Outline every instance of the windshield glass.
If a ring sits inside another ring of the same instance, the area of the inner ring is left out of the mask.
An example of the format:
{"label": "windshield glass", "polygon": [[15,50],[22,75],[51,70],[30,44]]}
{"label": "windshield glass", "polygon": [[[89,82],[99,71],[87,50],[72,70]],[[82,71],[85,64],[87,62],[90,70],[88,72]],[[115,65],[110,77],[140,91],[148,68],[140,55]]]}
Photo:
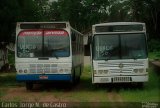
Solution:
{"label": "windshield glass", "polygon": [[93,39],[93,59],[102,60],[107,60],[124,59],[143,59],[147,57],[146,45],[145,36],[144,34],[120,34],[110,35],[105,34],[101,35],[95,35]]}
{"label": "windshield glass", "polygon": [[119,57],[119,36],[117,35],[107,35],[109,36],[105,35],[96,35],[94,38],[94,48],[93,46],[94,50],[92,51],[94,51],[93,56],[94,54],[94,59],[118,59]]}
{"label": "windshield glass", "polygon": [[24,58],[37,57],[68,57],[70,54],[70,46],[69,37],[67,32],[63,30],[44,30],[46,31],[38,30],[26,30],[28,31],[23,31],[19,33],[17,41],[17,56],[20,57]]}
{"label": "windshield glass", "polygon": [[143,34],[125,34],[121,35],[121,47],[122,59],[133,59],[131,58],[138,59],[143,59],[147,57],[146,46],[145,35]]}

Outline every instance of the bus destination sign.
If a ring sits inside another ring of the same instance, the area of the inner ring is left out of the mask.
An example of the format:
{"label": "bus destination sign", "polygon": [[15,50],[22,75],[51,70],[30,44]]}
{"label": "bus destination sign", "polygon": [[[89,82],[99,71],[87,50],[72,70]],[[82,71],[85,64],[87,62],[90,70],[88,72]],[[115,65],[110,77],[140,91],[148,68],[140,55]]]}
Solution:
{"label": "bus destination sign", "polygon": [[66,23],[40,23],[38,24],[34,23],[36,24],[31,23],[33,24],[25,23],[24,24],[20,24],[20,28],[23,29],[57,29],[66,28]]}
{"label": "bus destination sign", "polygon": [[139,24],[134,24],[136,25],[117,25],[103,26],[96,26],[95,29],[97,33],[100,32],[125,32],[138,31],[143,31],[143,25]]}

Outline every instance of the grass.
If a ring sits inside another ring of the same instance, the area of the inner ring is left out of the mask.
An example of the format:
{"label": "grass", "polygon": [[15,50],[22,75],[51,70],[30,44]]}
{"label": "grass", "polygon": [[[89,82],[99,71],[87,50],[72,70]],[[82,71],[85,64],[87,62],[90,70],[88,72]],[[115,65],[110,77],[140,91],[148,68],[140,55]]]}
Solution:
{"label": "grass", "polygon": [[[114,86],[111,90],[110,92],[108,85],[104,85],[97,87],[93,85],[92,84],[91,73],[90,69],[91,70],[90,66],[85,66],[83,74],[82,73],[80,84],[77,85],[71,88],[70,88],[65,84],[60,85],[60,87],[57,87],[53,85],[50,85],[50,87],[41,87],[44,89],[39,88],[35,88],[37,89],[33,91],[27,91],[26,92],[24,88],[22,88],[26,86],[23,84],[21,84],[21,91],[23,89],[21,97],[15,96],[9,100],[3,100],[2,98],[6,96],[8,92],[6,91],[13,87],[18,89],[19,85],[20,84],[16,82],[15,77],[16,73],[4,73],[0,74],[0,101],[14,101],[12,100],[20,101],[24,101],[24,99],[26,99],[30,98],[34,101],[36,97],[36,102],[37,102],[45,97],[56,98],[56,100],[71,102],[104,102],[104,104],[111,101],[109,96],[108,94],[110,94],[115,93],[116,95],[112,98],[116,100],[111,100],[114,102],[116,102],[117,95],[120,96],[123,102],[159,102],[160,100],[160,90],[159,86],[160,76],[157,75],[151,67],[149,70],[149,82],[145,84],[145,86],[143,89],[131,87],[127,87],[125,86],[116,88],[118,87]],[[88,104],[86,103],[81,103],[84,104]],[[34,95],[34,96],[31,95],[35,94]]]}
{"label": "grass", "polygon": [[125,100],[123,101],[136,102],[160,102],[160,88],[159,86],[160,76],[157,76],[157,75],[151,67],[149,70],[149,82],[148,82],[143,86],[146,86],[142,89],[137,89],[139,88],[135,89],[125,90],[122,89],[120,92],[121,97]]}
{"label": "grass", "polygon": [[15,86],[19,83],[17,83],[16,80],[15,76],[16,78],[16,73],[1,73],[0,76],[0,87],[6,87]]}
{"label": "grass", "polygon": [[156,51],[158,52],[149,52],[149,59],[160,59],[160,51]]}
{"label": "grass", "polygon": [[1,97],[5,96],[6,94],[6,90],[8,89],[4,88],[1,88],[0,91],[0,103],[1,101]]}
{"label": "grass", "polygon": [[[8,95],[8,91],[12,89],[12,87],[17,88],[18,90],[19,86],[24,87],[25,87],[24,83],[17,83],[15,78],[16,74],[17,73],[1,73],[0,76],[0,102],[5,101],[20,102],[24,102],[25,100],[29,100],[31,97],[31,100],[37,102],[42,99],[48,97],[52,99],[52,97],[57,98],[55,99],[61,101],[74,102],[83,102],[79,104],[82,106],[88,106],[88,108],[93,108],[91,107],[96,105],[93,103],[86,103],[89,102],[103,102],[99,104],[101,105],[103,104],[106,106],[113,107],[117,107],[116,103],[114,103],[118,101],[116,99],[118,94],[121,98],[123,103],[124,102],[160,102],[160,88],[159,84],[160,80],[160,76],[157,75],[151,67],[149,70],[149,82],[145,83],[145,85],[143,89],[131,87],[125,87],[127,86],[119,87],[117,88],[114,84],[113,87],[110,92],[108,85],[104,85],[97,87],[93,85],[92,86],[91,69],[90,65],[88,65],[84,67],[84,71],[81,77],[80,85],[79,83],[78,85],[68,89],[66,84],[61,86],[63,87],[54,87],[45,88],[38,90],[40,88],[36,88],[36,90],[32,91],[21,91],[22,95],[12,96],[14,97],[7,99],[6,101],[4,97]],[[160,52],[150,52],[149,55],[149,59],[160,59]],[[13,54],[10,54],[9,60],[11,64],[14,64],[14,58]],[[114,98],[113,103],[112,103],[109,96],[108,94],[111,93],[111,95],[113,91],[116,95],[112,97]],[[135,107],[135,105],[131,105],[131,107]],[[111,102],[110,104],[106,102]]]}

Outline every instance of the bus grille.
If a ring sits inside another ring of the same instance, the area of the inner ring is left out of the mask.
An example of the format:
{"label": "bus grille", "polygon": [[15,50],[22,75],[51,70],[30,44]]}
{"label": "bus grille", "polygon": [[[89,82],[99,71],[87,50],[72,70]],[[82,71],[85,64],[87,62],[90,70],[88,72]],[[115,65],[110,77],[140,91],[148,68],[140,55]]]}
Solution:
{"label": "bus grille", "polygon": [[[137,68],[144,67],[145,64],[142,62],[122,62],[124,63],[118,62],[120,63],[116,62],[110,63],[106,63],[102,62],[104,63],[98,63],[98,68],[101,69],[106,69],[110,71],[112,73],[132,73],[134,68]],[[96,68],[96,63],[95,66]]]}
{"label": "bus grille", "polygon": [[110,69],[108,70],[112,73],[129,73],[133,72],[133,69]]}
{"label": "bus grille", "polygon": [[142,62],[126,62],[122,63],[98,63],[98,67],[101,68],[107,67],[110,68],[110,67],[114,68],[112,67],[117,68],[115,67],[119,68],[119,65],[122,64],[123,64],[124,69],[125,68],[132,67],[140,67],[144,66],[144,63]]}
{"label": "bus grille", "polygon": [[43,73],[57,73],[58,69],[57,71],[57,64],[30,64],[30,73],[38,73],[36,74],[40,73],[38,74]]}
{"label": "bus grille", "polygon": [[112,77],[112,82],[116,83],[121,82],[131,82],[131,77],[114,77],[113,79]]}

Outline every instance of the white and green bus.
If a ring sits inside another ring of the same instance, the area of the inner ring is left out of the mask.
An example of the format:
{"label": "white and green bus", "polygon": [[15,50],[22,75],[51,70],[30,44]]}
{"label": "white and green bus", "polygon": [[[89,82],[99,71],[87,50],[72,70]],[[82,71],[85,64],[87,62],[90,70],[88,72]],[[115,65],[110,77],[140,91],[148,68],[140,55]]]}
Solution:
{"label": "white and green bus", "polygon": [[28,89],[32,89],[34,83],[53,81],[69,81],[73,83],[78,82],[80,79],[81,72],[83,71],[83,60],[84,54],[83,35],[79,32],[71,27],[69,23],[67,22],[19,22],[17,23],[16,32],[16,42],[15,61],[17,73],[16,80],[26,82],[26,88]]}
{"label": "white and green bus", "polygon": [[147,40],[146,34],[146,30],[145,23],[133,22],[114,22],[110,23],[106,23],[96,24],[92,26],[92,34],[91,49],[92,79],[92,83],[124,83],[135,82],[138,84],[142,85],[143,83],[148,81],[148,76],[147,67],[148,69],[147,45],[146,38]]}

